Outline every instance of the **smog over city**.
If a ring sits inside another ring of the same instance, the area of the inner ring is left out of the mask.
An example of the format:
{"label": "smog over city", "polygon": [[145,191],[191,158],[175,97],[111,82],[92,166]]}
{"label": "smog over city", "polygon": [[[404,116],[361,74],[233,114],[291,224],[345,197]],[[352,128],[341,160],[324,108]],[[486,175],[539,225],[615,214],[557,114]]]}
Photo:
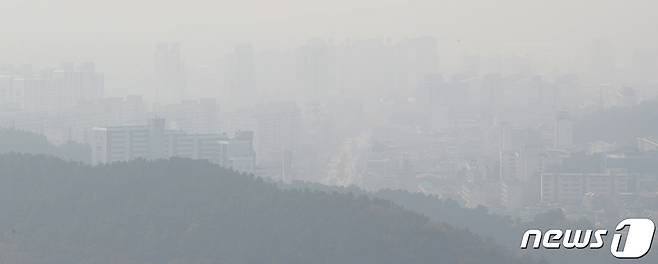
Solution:
{"label": "smog over city", "polygon": [[464,263],[468,264],[657,263],[658,253],[653,244],[658,205],[658,2],[647,0],[465,0],[313,0],[247,1],[203,0],[0,0],[0,263],[40,264],[63,263],[365,264]]}

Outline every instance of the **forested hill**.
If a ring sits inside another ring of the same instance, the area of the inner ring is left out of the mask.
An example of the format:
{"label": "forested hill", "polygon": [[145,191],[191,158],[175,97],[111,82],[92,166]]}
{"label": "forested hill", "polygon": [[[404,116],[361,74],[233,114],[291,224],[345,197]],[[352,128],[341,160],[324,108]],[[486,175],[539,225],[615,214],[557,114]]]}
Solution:
{"label": "forested hill", "polygon": [[432,224],[424,217],[405,210],[389,202],[347,194],[283,190],[252,176],[243,175],[200,161],[178,159],[157,161],[138,161],[95,167],[65,162],[55,158],[17,154],[0,154],[0,263],[266,263],[305,264],[334,263],[377,264],[444,263],[503,264],[532,262],[510,256],[468,232]]}
{"label": "forested hill", "polygon": [[[388,200],[410,211],[426,216],[435,223],[443,223],[459,229],[465,229],[477,234],[486,241],[491,241],[502,246],[507,250],[543,259],[552,264],[567,263],[596,264],[608,264],[619,263],[618,259],[614,258],[609,251],[609,243],[601,250],[575,250],[562,248],[558,250],[523,250],[518,247],[524,232],[530,229],[548,230],[553,229],[571,229],[590,230],[598,228],[586,219],[568,219],[562,210],[556,209],[550,209],[534,216],[532,220],[513,219],[509,216],[496,214],[484,207],[466,208],[449,199],[441,199],[435,196],[398,190],[381,190],[374,192],[368,192],[355,187],[346,187],[328,186],[315,183],[300,182],[287,185],[282,184],[281,188],[292,189],[308,189],[331,193],[336,192],[348,194],[367,195],[374,198]],[[658,263],[658,252],[652,251],[642,258],[635,260],[625,260],[625,263]],[[614,230],[618,222],[622,220],[617,218],[607,219],[599,218],[599,223],[608,222],[603,228],[610,230]]]}
{"label": "forested hill", "polygon": [[91,163],[91,150],[88,145],[71,142],[57,146],[49,142],[45,136],[30,132],[8,128],[0,128],[0,153],[13,153],[11,152],[34,154],[40,154],[54,156],[66,160],[87,163]]}

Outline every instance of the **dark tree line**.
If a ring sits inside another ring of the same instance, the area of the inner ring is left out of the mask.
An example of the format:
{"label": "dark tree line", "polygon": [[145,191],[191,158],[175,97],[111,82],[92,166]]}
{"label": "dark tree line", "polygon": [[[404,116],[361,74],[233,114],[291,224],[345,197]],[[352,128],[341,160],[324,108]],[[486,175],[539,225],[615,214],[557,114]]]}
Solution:
{"label": "dark tree line", "polygon": [[40,154],[54,156],[66,160],[85,163],[91,163],[91,150],[89,146],[85,144],[70,142],[60,145],[52,145],[45,136],[29,132],[14,129],[0,128],[0,153],[10,153],[15,152],[19,153]]}
{"label": "dark tree line", "polygon": [[294,263],[356,263],[360,264],[403,263],[529,263],[533,261],[515,257],[495,245],[484,242],[476,235],[464,230],[437,223],[388,201],[355,194],[288,189],[282,190],[272,183],[215,166],[207,162],[179,159],[152,161],[141,160],[96,167],[67,162],[51,157],[16,154],[0,155],[0,256],[4,263]]}
{"label": "dark tree line", "polygon": [[[604,248],[597,250],[568,250],[563,248],[559,250],[521,250],[519,246],[524,232],[529,229],[538,229],[546,231],[550,229],[595,230],[599,228],[614,231],[616,224],[623,219],[607,219],[609,223],[599,227],[584,219],[573,220],[566,217],[562,210],[556,208],[547,210],[526,221],[494,213],[485,207],[466,208],[455,201],[447,199],[440,199],[435,196],[398,190],[383,190],[369,193],[354,187],[336,187],[304,182],[297,182],[290,185],[281,185],[282,188],[309,189],[325,192],[334,192],[357,195],[366,195],[374,199],[387,200],[407,210],[426,216],[432,222],[449,226],[474,233],[484,241],[501,245],[503,249],[514,254],[521,255],[525,258],[538,259],[551,263],[583,263],[588,264],[619,263],[618,259],[614,258],[609,251],[612,233],[607,236]],[[652,250],[645,257],[635,260],[625,260],[624,263],[658,263],[658,252]]]}

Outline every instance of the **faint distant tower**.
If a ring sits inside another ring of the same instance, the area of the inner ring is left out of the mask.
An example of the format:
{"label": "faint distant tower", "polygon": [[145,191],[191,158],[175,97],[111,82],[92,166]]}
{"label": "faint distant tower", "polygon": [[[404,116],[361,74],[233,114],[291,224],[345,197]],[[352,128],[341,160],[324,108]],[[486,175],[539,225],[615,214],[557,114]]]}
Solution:
{"label": "faint distant tower", "polygon": [[175,42],[171,43],[159,43],[156,47],[154,58],[155,82],[155,90],[156,102],[161,103],[168,103],[180,101],[185,96],[185,82],[186,82],[184,66],[182,61],[180,44]]}
{"label": "faint distant tower", "polygon": [[410,85],[407,87],[417,87],[423,80],[424,76],[434,72],[437,70],[438,60],[438,45],[436,40],[432,37],[418,37],[416,38],[411,38],[400,42],[396,50],[402,54],[402,55],[397,63],[400,71],[403,75],[403,79],[400,80],[402,85]]}
{"label": "faint distant tower", "polygon": [[606,99],[605,95],[606,89],[604,85],[600,85],[599,88],[599,100],[598,104],[599,106],[599,110],[603,110],[606,108],[605,104],[606,100],[604,99]]}
{"label": "faint distant tower", "polygon": [[501,106],[504,99],[504,89],[505,85],[503,77],[497,74],[489,74],[483,77],[483,84],[480,93],[480,108],[481,114],[484,120],[493,121],[498,119],[501,111],[502,106]]}
{"label": "faint distant tower", "polygon": [[556,120],[554,136],[554,147],[558,149],[568,149],[572,147],[573,143],[573,122],[569,112],[565,111],[560,111],[557,115]]}
{"label": "faint distant tower", "polygon": [[638,99],[636,91],[633,88],[629,87],[622,87],[619,92],[619,96],[621,97],[620,102],[621,105],[625,107],[630,107],[635,105],[638,104]]}
{"label": "faint distant tower", "polygon": [[263,175],[285,181],[294,180],[295,176],[295,156],[297,153],[299,145],[299,135],[301,128],[301,115],[300,110],[294,102],[274,102],[261,106],[257,114],[257,125],[255,133],[256,151],[259,167],[264,168]]}
{"label": "faint distant tower", "polygon": [[304,45],[297,50],[296,59],[296,77],[301,92],[308,96],[321,96],[329,92],[335,87],[335,81],[332,64],[332,60],[331,47],[325,41],[319,40],[313,40]]}
{"label": "faint distant tower", "polygon": [[588,48],[589,66],[588,73],[591,74],[597,81],[604,82],[616,82],[618,75],[618,59],[615,47],[611,41],[606,39],[596,39]]}
{"label": "faint distant tower", "polygon": [[60,64],[59,68],[53,70],[50,76],[54,85],[60,89],[61,103],[65,106],[74,106],[82,103],[95,101],[103,97],[104,93],[104,78],[103,74],[96,71],[95,64],[92,62],[76,63],[68,62]]}
{"label": "faint distant tower", "polygon": [[226,67],[228,82],[230,102],[232,104],[244,101],[251,96],[257,95],[257,93],[254,76],[254,71],[255,58],[253,46],[247,44],[243,44],[238,46],[226,57]]}

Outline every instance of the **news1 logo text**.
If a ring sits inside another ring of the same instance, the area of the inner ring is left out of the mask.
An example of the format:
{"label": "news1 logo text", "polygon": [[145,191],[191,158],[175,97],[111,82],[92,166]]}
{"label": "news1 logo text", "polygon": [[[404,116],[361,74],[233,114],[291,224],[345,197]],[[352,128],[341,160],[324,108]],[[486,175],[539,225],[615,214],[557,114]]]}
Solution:
{"label": "news1 logo text", "polygon": [[[597,230],[549,230],[545,232],[533,229],[525,232],[522,238],[521,245],[521,249],[527,249],[531,238],[534,239],[531,245],[533,249],[538,249],[542,247],[546,249],[559,249],[563,247],[567,249],[602,249],[605,245],[605,238],[609,232],[603,229]],[[649,219],[639,218],[624,219],[616,226],[610,246],[610,251],[613,256],[620,259],[636,259],[641,258],[647,254],[651,248],[655,232],[655,225],[653,221]],[[623,230],[627,230],[626,234],[622,234]]]}

